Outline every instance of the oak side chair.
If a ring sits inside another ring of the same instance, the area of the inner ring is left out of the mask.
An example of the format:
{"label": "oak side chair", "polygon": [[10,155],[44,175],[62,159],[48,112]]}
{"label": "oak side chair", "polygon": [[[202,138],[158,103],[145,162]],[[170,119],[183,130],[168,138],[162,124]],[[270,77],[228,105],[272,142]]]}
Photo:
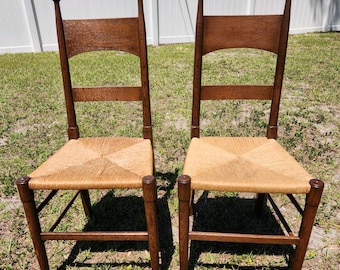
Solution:
{"label": "oak side chair", "polygon": [[[49,264],[44,242],[48,240],[122,241],[148,241],[152,269],[159,269],[159,253],[157,215],[157,203],[156,182],[154,174],[151,116],[150,107],[148,69],[145,24],[142,0],[138,0],[138,16],[129,18],[63,20],[61,15],[60,0],[53,0],[54,2],[59,50],[67,113],[69,141],[58,151],[39,167],[27,176],[16,179],[17,186],[24,209],[37,258],[41,269],[49,269]],[[89,193],[89,189],[142,189],[144,204],[147,231],[104,231],[58,232],[54,230],[79,194],[86,216],[91,216],[92,212]],[[82,53],[100,50],[121,51],[132,54],[138,57],[140,61],[140,86],[111,86],[73,87],[71,81],[71,75],[69,67],[69,58]],[[142,134],[141,138],[119,137],[80,137],[76,119],[75,102],[89,102],[92,101],[136,101],[141,103],[143,121]],[[75,190],[75,196],[66,207],[64,211],[50,230],[42,232],[39,213],[49,202],[59,190]],[[50,190],[51,192],[41,204],[37,207],[34,196],[37,190]]]}
{"label": "oak side chair", "polygon": [[[321,180],[313,179],[298,163],[277,141],[277,124],[288,37],[291,4],[291,0],[286,0],[283,14],[273,15],[235,16],[206,16],[203,12],[203,0],[198,0],[195,46],[191,140],[187,153],[182,176],[178,180],[179,212],[179,242],[180,264],[181,269],[188,269],[189,240],[241,243],[264,244],[282,244],[295,246],[295,253],[291,269],[301,269],[312,229],[314,220],[321,197],[324,185]],[[258,194],[254,210],[260,213],[268,199],[271,200],[270,193],[276,193],[287,194],[302,215],[302,220],[298,235],[294,235],[284,220],[282,223],[287,232],[281,235],[272,235],[200,231],[189,229],[189,215],[195,214],[193,190],[236,192],[246,192]],[[270,113],[266,137],[200,137],[200,114],[201,100],[231,100],[245,99],[266,100],[271,101]],[[201,81],[203,56],[214,51],[229,48],[248,48],[268,51],[276,55],[276,67],[272,85],[202,85]],[[306,194],[306,199],[304,209],[298,205],[292,194]]]}

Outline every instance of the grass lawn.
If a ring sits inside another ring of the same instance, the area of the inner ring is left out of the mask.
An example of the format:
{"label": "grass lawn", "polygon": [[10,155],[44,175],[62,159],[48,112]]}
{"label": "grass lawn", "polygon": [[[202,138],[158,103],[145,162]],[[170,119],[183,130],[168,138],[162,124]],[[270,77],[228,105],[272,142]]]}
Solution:
{"label": "grass lawn", "polygon": [[[279,140],[286,148],[312,175],[325,181],[326,186],[317,217],[303,269],[339,269],[340,261],[340,191],[339,187],[340,173],[339,151],[340,143],[340,33],[316,33],[290,36],[279,121]],[[33,247],[15,184],[15,178],[29,173],[66,142],[66,119],[58,54],[54,51],[44,53],[10,54],[0,54],[0,269],[38,269]],[[152,114],[154,130],[155,165],[158,182],[160,241],[164,269],[178,269],[178,250],[177,189],[176,180],[182,169],[186,150],[190,139],[191,103],[194,47],[193,43],[148,47]],[[148,255],[145,244],[127,243],[83,243],[61,241],[46,243],[51,269],[144,269],[148,267]],[[104,228],[123,228],[138,229],[145,226],[142,213],[140,191],[94,191],[90,193],[97,215],[86,221],[79,201],[67,216],[60,229],[82,230]],[[252,267],[246,269],[283,269],[287,264],[286,259],[289,249],[285,247],[192,243],[192,249],[197,269],[241,269],[245,266]],[[217,102],[204,102],[203,108],[202,135],[265,136],[266,117],[269,111],[269,104],[262,101]],[[213,53],[205,58],[203,81],[209,83],[217,81],[260,83],[269,82],[274,71],[270,66],[275,60],[270,53],[247,50],[226,50]],[[121,136],[125,135],[140,136],[141,115],[133,109],[140,104],[122,103],[86,103],[77,105],[82,115],[78,119],[82,136],[108,135]],[[71,69],[77,81],[90,85],[97,83],[111,84],[138,83],[137,58],[121,53],[100,53],[91,53],[71,59]],[[258,224],[252,219],[253,195],[237,194],[225,194],[210,192],[206,199],[206,206],[215,198],[209,207],[214,209],[206,219],[209,227],[217,227],[223,222],[224,212],[220,210],[222,206],[228,206],[228,216],[236,227],[244,225],[259,229],[264,228],[280,230],[269,208],[266,212],[269,222]],[[61,206],[72,194],[66,192],[59,195],[57,203],[43,213],[45,226],[53,223],[53,217],[62,210]],[[275,195],[275,199],[293,226],[298,220],[298,215],[292,211],[286,197]],[[238,220],[234,214],[236,210],[243,211],[250,220]],[[91,70],[85,70],[81,65],[86,60],[91,61]],[[114,204],[123,209],[115,211]],[[261,72],[248,74],[253,69]],[[127,217],[133,217],[133,222],[127,221]],[[74,219],[77,226],[71,225]]]}

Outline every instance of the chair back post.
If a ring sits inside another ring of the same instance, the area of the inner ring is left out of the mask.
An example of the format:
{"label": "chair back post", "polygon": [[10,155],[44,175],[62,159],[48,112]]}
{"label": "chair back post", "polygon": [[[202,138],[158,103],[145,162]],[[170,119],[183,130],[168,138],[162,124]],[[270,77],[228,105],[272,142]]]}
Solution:
{"label": "chair back post", "polygon": [[196,25],[195,47],[194,66],[193,92],[192,115],[191,138],[200,136],[200,111],[201,89],[201,84],[202,62],[203,40],[203,30],[204,26],[203,13],[203,0],[199,0],[198,7]]}
{"label": "chair back post", "polygon": [[66,105],[68,124],[68,135],[69,139],[75,139],[79,138],[79,130],[76,121],[76,117],[73,99],[72,88],[69,66],[68,58],[67,54],[65,37],[62,18],[60,7],[59,0],[53,0],[55,9],[56,19],[56,24],[59,48],[60,63],[61,63],[63,83],[64,87],[64,92]]}
{"label": "chair back post", "polygon": [[277,58],[277,62],[275,74],[274,87],[269,122],[267,130],[267,137],[271,139],[271,138],[276,139],[277,137],[277,126],[279,110],[281,96],[282,84],[284,72],[286,56],[287,47],[289,30],[290,20],[291,0],[286,0],[281,25],[279,43],[278,53]]}
{"label": "chair back post", "polygon": [[148,139],[152,140],[151,112],[150,103],[149,83],[148,68],[148,63],[146,38],[145,21],[143,7],[143,0],[138,0],[138,29],[139,35],[138,39],[139,43],[139,55],[140,59],[141,79],[141,83],[143,95],[142,104],[143,102],[143,135],[144,139]]}

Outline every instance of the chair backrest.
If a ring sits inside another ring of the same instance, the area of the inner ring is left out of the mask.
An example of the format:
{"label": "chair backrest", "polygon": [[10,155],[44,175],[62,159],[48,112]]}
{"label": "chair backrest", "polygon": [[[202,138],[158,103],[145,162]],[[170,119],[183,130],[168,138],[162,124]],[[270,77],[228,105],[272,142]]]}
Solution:
{"label": "chair backrest", "polygon": [[[63,20],[59,3],[61,0],[53,0],[55,7],[56,23],[61,65],[65,96],[68,121],[68,135],[70,139],[75,139],[79,137],[79,132],[76,120],[75,107],[73,103],[83,101],[142,101],[143,113],[143,137],[146,139],[152,139],[149,87],[147,54],[145,24],[143,8],[143,0],[138,0],[138,16],[131,18],[92,19],[70,20]],[[101,50],[110,50],[121,51],[135,55],[140,58],[140,64],[141,82],[140,86],[113,86],[91,87],[73,87],[72,85],[69,64],[69,58],[82,53]]]}
{"label": "chair backrest", "polygon": [[[277,123],[285,61],[289,28],[291,1],[286,0],[283,14],[275,15],[224,16],[205,16],[203,12],[203,0],[198,0],[198,6],[196,28],[194,69],[193,98],[191,137],[200,137],[200,110],[201,100],[253,99],[267,100],[271,100],[271,106],[270,117],[267,129],[267,138],[277,138]],[[202,86],[202,56],[214,51],[228,48],[248,48],[265,50],[273,53],[277,55],[276,64],[276,69],[272,85],[206,85]]]}

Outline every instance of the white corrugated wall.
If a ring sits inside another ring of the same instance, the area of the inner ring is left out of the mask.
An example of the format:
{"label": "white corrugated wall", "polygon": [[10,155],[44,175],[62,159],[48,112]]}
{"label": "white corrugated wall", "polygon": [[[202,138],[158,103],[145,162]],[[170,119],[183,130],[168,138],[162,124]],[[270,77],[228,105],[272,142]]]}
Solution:
{"label": "white corrugated wall", "polygon": [[[0,53],[33,52],[57,50],[53,4],[53,0],[1,0],[0,5]],[[148,44],[156,45],[160,44],[193,42],[196,18],[197,0],[144,0]],[[340,30],[340,0],[293,0],[290,33],[307,33],[305,32]],[[60,0],[64,18],[94,18],[132,16],[137,15],[137,5],[135,0]],[[205,13],[210,15],[235,14],[239,15],[281,13],[283,8],[284,0],[205,0]]]}

